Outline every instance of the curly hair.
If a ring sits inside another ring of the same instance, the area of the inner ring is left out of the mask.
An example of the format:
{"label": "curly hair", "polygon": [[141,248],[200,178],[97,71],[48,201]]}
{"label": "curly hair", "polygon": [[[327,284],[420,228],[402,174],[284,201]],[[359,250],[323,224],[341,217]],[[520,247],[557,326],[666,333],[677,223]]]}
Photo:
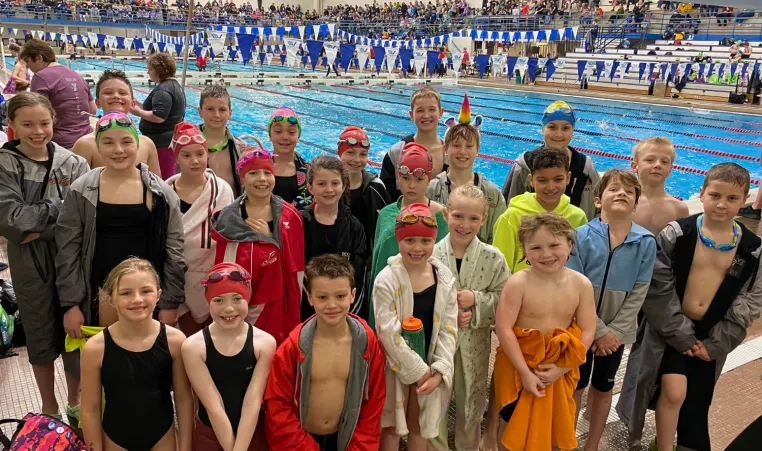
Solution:
{"label": "curly hair", "polygon": [[351,288],[355,288],[354,268],[346,257],[335,254],[326,254],[314,257],[310,260],[305,269],[305,276],[306,278],[304,286],[307,291],[311,292],[311,282],[318,277],[325,277],[331,279],[338,279],[344,277],[348,279]]}
{"label": "curly hair", "polygon": [[147,62],[148,66],[152,68],[155,72],[160,81],[162,81],[175,76],[177,69],[176,63],[174,58],[168,54],[161,52],[148,56]]}

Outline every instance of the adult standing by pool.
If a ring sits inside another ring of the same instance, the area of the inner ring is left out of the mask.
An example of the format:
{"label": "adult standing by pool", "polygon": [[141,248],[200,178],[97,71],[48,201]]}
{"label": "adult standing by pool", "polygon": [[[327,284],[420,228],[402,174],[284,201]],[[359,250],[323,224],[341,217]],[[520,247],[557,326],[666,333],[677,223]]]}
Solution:
{"label": "adult standing by pool", "polygon": [[136,105],[132,108],[131,113],[141,118],[139,125],[140,132],[151,139],[157,148],[162,179],[167,179],[176,173],[176,160],[171,147],[171,143],[175,125],[184,121],[185,116],[186,100],[184,92],[180,84],[175,78],[177,67],[174,58],[163,52],[152,54],[147,60],[147,68],[149,77],[153,82],[158,84],[151,92],[143,103],[142,108]]}
{"label": "adult standing by pool", "polygon": [[30,39],[23,46],[18,58],[26,63],[27,67],[35,74],[31,81],[31,91],[39,93],[47,97],[52,105],[56,113],[56,120],[53,131],[53,141],[66,149],[71,149],[76,141],[81,137],[91,133],[90,116],[96,112],[96,106],[88,85],[78,73],[56,62],[56,56],[52,48],[46,43],[38,39]]}

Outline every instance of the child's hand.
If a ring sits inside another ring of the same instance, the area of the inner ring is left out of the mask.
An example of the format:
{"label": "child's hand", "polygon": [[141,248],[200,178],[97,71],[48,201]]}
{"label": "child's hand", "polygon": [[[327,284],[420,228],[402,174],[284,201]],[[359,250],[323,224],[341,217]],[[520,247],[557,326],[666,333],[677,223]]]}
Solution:
{"label": "child's hand", "polygon": [[425,383],[432,375],[430,367],[429,369],[427,369],[425,373],[415,384],[419,387]]}
{"label": "child's hand", "polygon": [[701,341],[697,341],[697,343],[690,349],[684,352],[685,355],[692,357],[696,356],[696,354],[703,345]]}
{"label": "child's hand", "polygon": [[610,355],[617,351],[621,344],[615,334],[609,331],[608,333],[599,338],[600,339],[595,340],[591,348],[596,356],[605,356]]}
{"label": "child's hand", "polygon": [[[439,372],[434,372],[434,374],[430,377],[421,385],[419,385],[415,392],[419,395],[427,395],[432,393],[442,382],[442,376]],[[429,370],[428,374],[431,374],[431,370]]]}
{"label": "child's hand", "polygon": [[27,237],[20,243],[23,244],[27,244],[39,238],[40,236],[40,234],[35,232],[32,232],[27,235]]}
{"label": "child's hand", "polygon": [[522,381],[523,389],[527,391],[533,395],[537,397],[545,397],[545,385],[539,377],[533,372],[530,372],[525,375],[522,375]]}
{"label": "child's hand", "polygon": [[697,346],[698,346],[698,351],[694,352],[694,357],[695,357],[699,358],[708,362],[712,360],[708,354],[708,352],[705,347],[704,348],[703,342],[699,342]]}
{"label": "child's hand", "polygon": [[474,305],[475,301],[475,296],[473,292],[474,291],[462,289],[457,289],[457,299],[458,305],[460,309],[465,309],[470,308]]}
{"label": "child's hand", "polygon": [[260,234],[266,236],[272,236],[268,226],[267,222],[261,219],[257,218],[251,219],[253,218],[249,218],[244,222],[255,231]]}
{"label": "child's hand", "polygon": [[458,309],[458,328],[463,329],[468,328],[473,315],[472,311],[463,311],[463,309]]}
{"label": "child's hand", "polygon": [[534,374],[543,382],[546,387],[552,384],[559,378],[571,370],[568,368],[563,368],[559,367],[555,364],[541,364],[534,370]]}
{"label": "child's hand", "polygon": [[74,338],[83,338],[82,332],[80,328],[84,323],[84,318],[83,314],[78,306],[75,306],[70,309],[64,314],[64,326],[66,333],[70,336]]}

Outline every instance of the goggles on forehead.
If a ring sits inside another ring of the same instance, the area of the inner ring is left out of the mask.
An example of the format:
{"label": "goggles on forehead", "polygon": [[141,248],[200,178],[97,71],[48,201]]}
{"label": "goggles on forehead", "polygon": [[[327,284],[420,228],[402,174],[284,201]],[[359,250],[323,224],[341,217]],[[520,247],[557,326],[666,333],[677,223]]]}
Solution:
{"label": "goggles on forehead", "polygon": [[397,219],[396,228],[400,228],[409,225],[417,224],[420,220],[425,225],[429,227],[438,227],[436,218],[429,216],[420,216],[410,213],[409,213]]}
{"label": "goggles on forehead", "polygon": [[134,127],[133,122],[127,117],[123,117],[118,116],[114,117],[106,117],[101,119],[98,123],[97,128],[100,133],[107,131],[115,125],[121,128],[127,128]]}
{"label": "goggles on forehead", "polygon": [[202,134],[188,135],[184,134],[174,139],[173,137],[173,141],[177,144],[185,146],[189,144],[193,141],[198,144],[202,144],[206,143],[206,140]]}
{"label": "goggles on forehead", "polygon": [[298,125],[299,121],[297,117],[293,116],[284,116],[278,115],[280,116],[275,116],[272,118],[272,122],[282,122],[287,121],[289,124],[294,125]]}
{"label": "goggles on forehead", "polygon": [[404,166],[399,166],[398,171],[399,174],[404,176],[411,175],[420,178],[428,175],[429,172],[422,168],[417,168],[412,171],[409,167],[402,165]]}
{"label": "goggles on forehead", "polygon": [[244,283],[248,282],[246,278],[240,271],[235,270],[229,273],[222,273],[216,272],[211,274],[205,279],[201,281],[202,285],[206,287],[209,284],[217,283],[223,280],[226,275],[229,280]]}
{"label": "goggles on forehead", "polygon": [[370,147],[370,143],[368,139],[364,139],[360,141],[353,137],[349,137],[345,139],[343,139],[338,141],[338,144],[347,144],[348,146],[353,147],[359,145],[364,148],[367,149]]}

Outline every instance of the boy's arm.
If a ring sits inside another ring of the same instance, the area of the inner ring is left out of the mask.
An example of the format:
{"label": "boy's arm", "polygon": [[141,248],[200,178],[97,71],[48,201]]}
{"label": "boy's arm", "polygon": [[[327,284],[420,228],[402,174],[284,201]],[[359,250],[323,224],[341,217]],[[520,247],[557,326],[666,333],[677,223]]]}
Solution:
{"label": "boy's arm", "polygon": [[755,272],[756,277],[750,281],[746,290],[738,294],[726,313],[724,318],[711,329],[708,338],[703,340],[703,344],[712,360],[724,357],[739,345],[746,336],[747,329],[751,326],[752,322],[760,317],[760,310],[762,310],[762,283],[760,273],[762,266],[762,258]]}
{"label": "boy's arm", "polygon": [[581,341],[588,350],[593,342],[596,332],[598,318],[596,312],[594,296],[594,291],[591,282],[583,275],[579,275],[578,279],[579,283],[579,303],[575,313],[575,320],[577,324],[581,329]]}
{"label": "boy's arm", "polygon": [[426,362],[414,351],[408,345],[402,337],[402,328],[393,305],[395,289],[388,281],[381,280],[382,272],[375,282],[373,294],[373,305],[377,335],[382,346],[390,367],[404,385],[414,384],[424,376],[429,368]]}
{"label": "boy's arm", "polygon": [[140,143],[146,147],[148,156],[147,160],[147,164],[149,171],[161,177],[161,173],[157,150],[155,145],[151,139],[147,139]]}
{"label": "boy's arm", "polygon": [[[607,324],[607,332],[612,332],[621,341],[625,333],[634,330],[634,325],[637,320],[637,316],[648,292],[653,274],[654,262],[656,254],[656,241],[648,237],[645,242],[644,250],[638,272],[635,284],[630,292],[627,294],[619,311],[612,321]],[[596,332],[596,338],[600,337]]]}
{"label": "boy's arm", "polygon": [[675,289],[675,279],[672,268],[673,264],[691,264],[687,262],[673,262],[675,244],[680,231],[674,223],[669,223],[659,235],[656,240],[657,247],[652,279],[645,300],[642,305],[642,310],[647,321],[668,345],[683,353],[693,348],[697,342],[694,332],[694,322],[682,313],[681,304]]}
{"label": "boy's arm", "polygon": [[511,225],[509,219],[503,214],[496,222],[494,227],[493,244],[504,256],[509,270],[511,274],[515,274],[516,256],[516,239],[517,237],[515,228]]}
{"label": "boy's arm", "polygon": [[454,360],[457,343],[457,319],[458,315],[457,292],[454,283],[451,289],[446,295],[447,297],[444,313],[440,319],[439,333],[436,338],[437,342],[433,356],[431,368],[441,374],[443,382],[448,389],[452,387],[454,371]]}
{"label": "boy's arm", "polygon": [[254,433],[257,428],[264,428],[264,424],[258,424],[261,408],[263,404],[263,398],[272,362],[276,349],[276,343],[274,338],[268,334],[259,331],[253,337],[256,360],[256,365],[250,382],[244,397],[239,425],[235,437],[235,445],[232,451],[248,451]]}
{"label": "boy's arm", "polygon": [[524,275],[520,273],[511,276],[507,281],[502,292],[496,314],[496,325],[495,329],[500,345],[514,369],[523,377],[529,374],[533,374],[527,365],[513,328],[521,308],[524,291]]}
{"label": "boy's arm", "polygon": [[272,361],[272,365],[264,397],[265,405],[265,428],[268,444],[273,449],[288,451],[319,451],[319,447],[312,437],[302,427],[299,416],[299,406],[294,402],[296,379],[296,367],[299,363],[297,353],[290,341],[287,340],[278,348]]}
{"label": "boy's arm", "polygon": [[488,287],[485,291],[474,291],[475,299],[472,318],[470,324],[471,328],[480,328],[492,326],[495,324],[496,309],[503,289],[510,275],[506,262],[501,253],[496,254],[497,263],[492,272],[492,279]]}
{"label": "boy's arm", "polygon": [[373,350],[370,356],[368,382],[367,391],[368,399],[364,401],[360,410],[358,421],[351,439],[346,451],[376,451],[379,447],[381,427],[381,418],[386,397],[385,366],[385,358],[380,344],[375,337],[369,337],[369,345]]}

